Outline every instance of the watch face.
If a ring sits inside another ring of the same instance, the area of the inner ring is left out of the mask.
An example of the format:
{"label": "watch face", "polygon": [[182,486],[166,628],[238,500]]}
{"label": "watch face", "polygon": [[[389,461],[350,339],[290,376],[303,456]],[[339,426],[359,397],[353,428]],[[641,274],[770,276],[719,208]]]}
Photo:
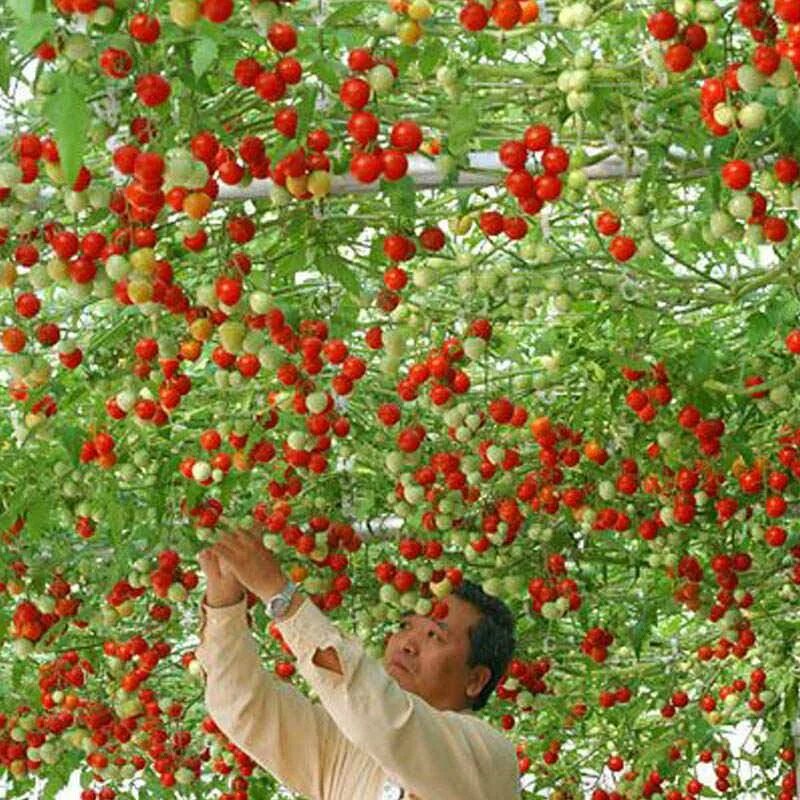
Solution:
{"label": "watch face", "polygon": [[279,615],[285,611],[288,605],[284,598],[279,598],[272,602],[270,610],[273,617]]}

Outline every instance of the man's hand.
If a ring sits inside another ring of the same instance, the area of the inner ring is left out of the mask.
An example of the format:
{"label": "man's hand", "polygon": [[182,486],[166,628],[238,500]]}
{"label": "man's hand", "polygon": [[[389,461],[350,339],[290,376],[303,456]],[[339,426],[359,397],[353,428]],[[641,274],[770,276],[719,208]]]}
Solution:
{"label": "man's hand", "polygon": [[264,602],[283,589],[287,581],[274,554],[265,547],[260,534],[252,530],[236,530],[223,535],[221,539],[208,550],[217,557],[222,568],[234,576],[241,585],[248,589]]}
{"label": "man's hand", "polygon": [[204,549],[198,555],[198,561],[205,575],[207,583],[206,596],[207,605],[214,607],[220,607],[234,604],[241,600],[244,593],[243,588],[238,579],[222,568],[216,553],[210,549]]}

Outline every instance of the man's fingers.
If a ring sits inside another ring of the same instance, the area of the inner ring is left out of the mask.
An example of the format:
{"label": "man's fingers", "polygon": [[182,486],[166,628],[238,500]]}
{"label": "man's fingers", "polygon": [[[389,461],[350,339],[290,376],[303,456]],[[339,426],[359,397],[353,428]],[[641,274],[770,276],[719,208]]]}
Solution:
{"label": "man's fingers", "polygon": [[236,573],[237,553],[237,549],[218,543],[214,547],[220,568],[230,573]]}
{"label": "man's fingers", "polygon": [[198,561],[207,577],[217,577],[220,573],[220,568],[216,553],[209,549],[198,552]]}

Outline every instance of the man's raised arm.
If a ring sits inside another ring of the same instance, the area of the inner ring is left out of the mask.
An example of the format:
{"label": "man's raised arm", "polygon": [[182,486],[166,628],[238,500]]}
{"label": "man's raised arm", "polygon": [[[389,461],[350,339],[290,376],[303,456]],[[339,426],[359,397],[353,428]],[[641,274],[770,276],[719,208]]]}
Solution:
{"label": "man's raised arm", "polygon": [[209,579],[209,589],[201,604],[200,644],[195,653],[206,674],[205,700],[208,711],[218,728],[238,747],[290,789],[315,800],[330,797],[334,765],[340,764],[352,747],[344,738],[321,706],[313,703],[293,687],[283,683],[264,669],[248,625],[246,597],[240,587],[231,591],[231,585],[221,590],[219,580],[215,581],[216,559],[206,553],[199,559]]}

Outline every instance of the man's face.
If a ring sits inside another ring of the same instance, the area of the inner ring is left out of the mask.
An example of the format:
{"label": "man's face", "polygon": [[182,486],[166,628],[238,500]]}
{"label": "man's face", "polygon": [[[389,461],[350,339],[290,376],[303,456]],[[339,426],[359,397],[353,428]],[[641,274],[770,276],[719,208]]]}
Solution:
{"label": "man's face", "polygon": [[471,603],[451,594],[445,601],[449,610],[444,620],[436,620],[429,616],[409,614],[401,621],[399,628],[387,641],[383,661],[385,670],[405,690],[416,694],[440,710],[461,710],[471,704],[470,700],[478,695],[490,676],[490,670],[486,666],[466,667],[470,649],[469,632],[479,622],[481,614]]}

